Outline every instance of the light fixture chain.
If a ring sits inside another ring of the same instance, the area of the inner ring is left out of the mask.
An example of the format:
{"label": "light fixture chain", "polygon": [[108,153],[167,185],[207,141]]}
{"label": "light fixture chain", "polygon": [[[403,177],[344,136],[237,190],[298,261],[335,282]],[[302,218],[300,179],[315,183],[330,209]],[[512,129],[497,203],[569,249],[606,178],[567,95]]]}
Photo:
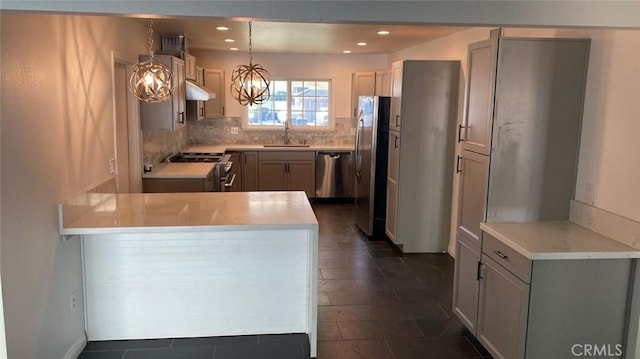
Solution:
{"label": "light fixture chain", "polygon": [[154,56],[153,49],[153,31],[152,24],[153,26],[153,22],[150,18],[149,23],[149,27],[148,31],[149,37],[148,43],[149,47],[149,51],[151,58],[152,61]]}
{"label": "light fixture chain", "polygon": [[250,20],[249,23],[249,48],[250,60],[249,64],[252,65],[252,24]]}

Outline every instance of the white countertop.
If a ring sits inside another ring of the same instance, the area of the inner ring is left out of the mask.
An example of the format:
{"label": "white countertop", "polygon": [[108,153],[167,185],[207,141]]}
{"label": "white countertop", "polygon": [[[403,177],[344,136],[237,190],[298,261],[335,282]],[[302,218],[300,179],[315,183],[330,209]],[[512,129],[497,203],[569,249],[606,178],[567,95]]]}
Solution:
{"label": "white countertop", "polygon": [[354,145],[309,145],[309,147],[288,146],[269,147],[265,147],[261,144],[257,145],[247,144],[222,144],[218,145],[194,145],[186,149],[185,152],[214,152],[237,151],[313,151],[354,151]]}
{"label": "white countertop", "polygon": [[[60,234],[64,235],[85,234],[145,233],[165,233],[175,231],[185,232],[212,231],[277,229],[304,229],[317,228],[317,221],[307,197],[303,191],[294,192],[236,192],[214,193],[166,193],[116,194],[105,196],[86,213],[67,225],[61,225]],[[73,213],[74,202],[70,201],[62,205],[62,216],[66,212]]]}
{"label": "white countertop", "polygon": [[481,223],[481,229],[526,257],[533,260],[574,259],[601,259],[624,258],[640,258],[640,251],[568,221],[561,221],[557,222],[507,223]]}
{"label": "white countertop", "polygon": [[181,162],[179,163],[162,163],[154,168],[152,172],[144,173],[142,177],[145,178],[196,178],[194,179],[202,178],[206,178],[209,173],[214,167],[215,163],[189,162]]}

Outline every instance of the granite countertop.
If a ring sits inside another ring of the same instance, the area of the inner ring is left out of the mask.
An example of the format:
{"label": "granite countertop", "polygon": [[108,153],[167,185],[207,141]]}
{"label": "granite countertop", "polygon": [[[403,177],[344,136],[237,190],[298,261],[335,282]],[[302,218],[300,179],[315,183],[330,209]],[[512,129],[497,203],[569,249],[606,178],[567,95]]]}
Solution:
{"label": "granite countertop", "polygon": [[[150,233],[246,230],[287,229],[304,229],[317,228],[317,221],[308,199],[303,191],[293,192],[236,192],[214,193],[156,193],[134,194],[114,194],[105,196],[82,215],[65,225],[61,225],[60,234],[64,235],[87,234]],[[74,201],[62,205],[62,216],[74,211]],[[61,223],[65,222],[61,217]]]}
{"label": "granite countertop", "polygon": [[215,163],[187,162],[182,162],[180,163],[162,163],[154,168],[152,172],[144,173],[142,177],[145,178],[184,178],[205,179],[215,165]]}
{"label": "granite countertop", "polygon": [[186,149],[187,152],[214,152],[237,151],[313,151],[354,151],[355,149],[353,145],[309,145],[309,147],[289,146],[265,147],[261,144],[257,145],[247,144],[221,144],[219,145],[194,145]]}
{"label": "granite countertop", "polygon": [[566,221],[552,222],[512,223],[481,223],[481,229],[524,256],[533,260],[576,259],[601,259],[624,258],[640,258],[640,250],[628,246],[573,223]]}

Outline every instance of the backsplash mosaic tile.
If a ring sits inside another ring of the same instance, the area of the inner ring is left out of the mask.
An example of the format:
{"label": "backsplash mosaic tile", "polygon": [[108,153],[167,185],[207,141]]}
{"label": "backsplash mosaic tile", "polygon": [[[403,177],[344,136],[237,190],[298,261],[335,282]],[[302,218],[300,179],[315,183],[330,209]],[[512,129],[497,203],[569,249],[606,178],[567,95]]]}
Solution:
{"label": "backsplash mosaic tile", "polygon": [[171,155],[180,151],[189,145],[189,130],[187,125],[175,131],[142,130],[143,142],[143,163],[155,166]]}
{"label": "backsplash mosaic tile", "polygon": [[[189,137],[192,144],[278,144],[284,142],[284,130],[265,131],[247,130],[242,128],[241,123],[241,118],[237,117],[225,117],[222,118],[203,120],[196,122],[189,122]],[[350,145],[355,144],[355,133],[356,119],[352,118],[336,118],[335,130],[325,131],[308,131],[290,130],[289,135],[291,143],[296,144],[304,143],[314,145]],[[231,134],[231,127],[239,127],[239,134]]]}

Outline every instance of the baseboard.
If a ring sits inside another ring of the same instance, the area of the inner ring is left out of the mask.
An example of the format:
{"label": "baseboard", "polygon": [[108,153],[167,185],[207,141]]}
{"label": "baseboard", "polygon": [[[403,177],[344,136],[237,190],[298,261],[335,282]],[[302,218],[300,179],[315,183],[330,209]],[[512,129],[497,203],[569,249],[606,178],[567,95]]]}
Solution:
{"label": "baseboard", "polygon": [[76,340],[64,356],[63,359],[77,359],[86,345],[87,344],[87,340],[85,335],[84,332],[81,336],[76,339]]}

